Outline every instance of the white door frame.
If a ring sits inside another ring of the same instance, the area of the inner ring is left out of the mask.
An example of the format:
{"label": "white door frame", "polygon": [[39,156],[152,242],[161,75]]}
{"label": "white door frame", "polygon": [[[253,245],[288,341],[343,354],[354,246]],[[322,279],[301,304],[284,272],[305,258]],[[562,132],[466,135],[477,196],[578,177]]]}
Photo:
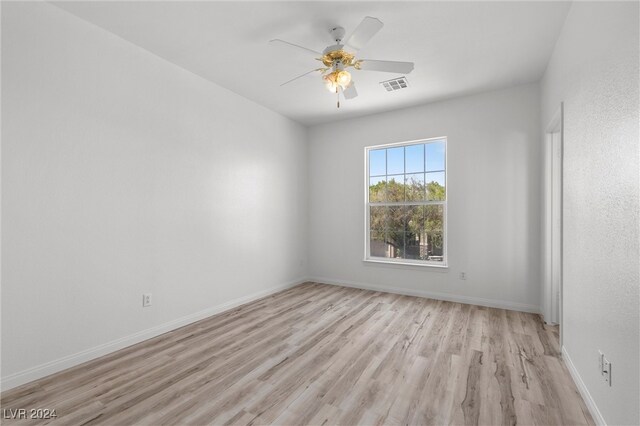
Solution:
{"label": "white door frame", "polygon": [[553,324],[560,324],[560,343],[562,344],[562,328],[563,323],[562,314],[562,217],[563,213],[562,204],[562,190],[563,186],[562,177],[563,143],[563,106],[562,104],[546,128],[544,144],[544,177],[543,262],[543,289],[542,312],[545,322]]}

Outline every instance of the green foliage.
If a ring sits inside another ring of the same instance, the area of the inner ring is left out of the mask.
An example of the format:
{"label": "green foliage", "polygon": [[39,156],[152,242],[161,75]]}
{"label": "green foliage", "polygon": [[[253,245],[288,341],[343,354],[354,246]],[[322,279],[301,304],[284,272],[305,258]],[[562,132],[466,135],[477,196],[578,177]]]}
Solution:
{"label": "green foliage", "polygon": [[446,196],[445,187],[441,185],[437,182],[431,182],[426,185],[427,187],[427,200],[432,201],[444,201]]}
{"label": "green foliage", "polygon": [[[430,255],[441,254],[443,245],[443,207],[439,205],[412,205],[408,206],[371,206],[370,211],[371,240],[383,241],[395,248],[398,257],[412,257],[425,258]],[[380,182],[369,187],[369,199],[371,203],[386,203],[420,201],[444,201],[446,196],[445,187],[434,181],[425,184],[419,181],[413,181],[407,184],[397,182],[394,178],[386,182]],[[421,252],[426,245],[426,253]]]}
{"label": "green foliage", "polygon": [[426,201],[444,201],[446,197],[446,192],[445,187],[434,181],[425,184],[421,182],[417,182],[413,181],[408,184],[400,183],[394,178],[387,182],[379,182],[369,187],[369,199],[371,203],[382,202]]}

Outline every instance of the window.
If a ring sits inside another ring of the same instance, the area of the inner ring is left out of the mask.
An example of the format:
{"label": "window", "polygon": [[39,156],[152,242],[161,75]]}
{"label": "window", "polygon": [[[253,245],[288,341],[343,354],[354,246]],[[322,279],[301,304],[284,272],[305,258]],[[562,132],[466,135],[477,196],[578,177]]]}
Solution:
{"label": "window", "polygon": [[365,151],[367,168],[366,175],[366,225],[365,260],[424,265],[446,266],[446,138],[437,138],[406,143],[369,147]]}

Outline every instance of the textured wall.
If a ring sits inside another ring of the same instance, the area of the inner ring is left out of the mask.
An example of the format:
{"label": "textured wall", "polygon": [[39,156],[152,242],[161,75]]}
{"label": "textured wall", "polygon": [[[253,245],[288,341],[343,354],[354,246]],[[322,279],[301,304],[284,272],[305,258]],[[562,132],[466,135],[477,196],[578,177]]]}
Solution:
{"label": "textured wall", "polygon": [[[564,345],[607,424],[639,424],[638,403],[640,399],[639,303],[640,263],[639,240],[639,91],[638,87],[639,39],[638,2],[619,3],[613,2],[592,3],[574,2],[542,83],[543,126],[550,121],[562,100],[564,104],[564,310]],[[598,372],[597,350],[602,350],[613,364],[613,386],[609,387]]]}

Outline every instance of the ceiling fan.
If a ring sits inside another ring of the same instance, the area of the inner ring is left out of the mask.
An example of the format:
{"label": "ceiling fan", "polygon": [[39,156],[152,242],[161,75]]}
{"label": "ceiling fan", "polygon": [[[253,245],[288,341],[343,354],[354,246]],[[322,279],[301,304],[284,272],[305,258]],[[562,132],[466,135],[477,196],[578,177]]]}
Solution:
{"label": "ceiling fan", "polygon": [[270,44],[278,44],[293,47],[308,54],[314,54],[317,60],[322,62],[324,66],[307,72],[281,84],[281,86],[292,82],[302,77],[312,74],[318,74],[321,78],[329,91],[335,93],[338,97],[337,108],[341,107],[339,93],[342,92],[345,99],[353,99],[358,95],[351,74],[347,69],[351,67],[357,70],[376,71],[408,74],[413,70],[414,66],[413,62],[384,61],[380,60],[356,59],[356,53],[385,25],[378,19],[367,15],[349,37],[344,44],[342,43],[345,33],[345,28],[338,26],[333,28],[329,31],[336,43],[327,47],[321,52],[279,39],[270,40]]}

